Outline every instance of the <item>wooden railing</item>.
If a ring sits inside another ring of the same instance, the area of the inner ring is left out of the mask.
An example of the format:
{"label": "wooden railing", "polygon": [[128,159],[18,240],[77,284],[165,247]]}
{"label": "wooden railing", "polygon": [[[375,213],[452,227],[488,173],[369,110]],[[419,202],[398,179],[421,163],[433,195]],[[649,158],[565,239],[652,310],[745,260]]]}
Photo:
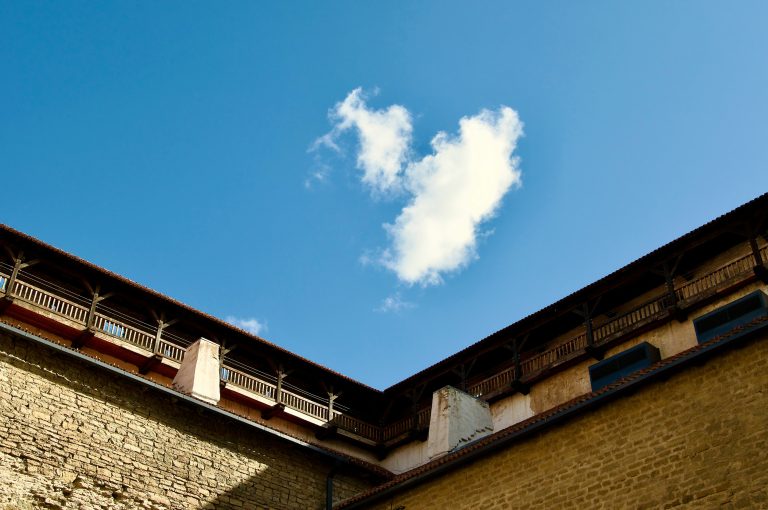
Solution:
{"label": "wooden railing", "polygon": [[[85,329],[88,318],[88,307],[74,302],[61,296],[55,295],[52,291],[43,289],[20,279],[16,279],[12,290],[6,294],[14,298],[41,308],[47,312],[58,315],[75,322]],[[101,312],[95,312],[93,318],[91,326],[92,330],[136,346],[152,352],[154,348],[155,334],[142,330],[111,317]],[[186,349],[182,346],[161,338],[156,353],[180,363]],[[6,288],[9,279],[8,275],[0,274],[0,290],[7,292]]]}
{"label": "wooden railing", "polygon": [[161,355],[166,358],[171,359],[179,363],[183,360],[184,353],[186,352],[186,349],[178,345],[169,342],[161,338],[158,346],[157,353]]}
{"label": "wooden railing", "polygon": [[[309,398],[282,387],[280,401],[290,408],[319,420],[328,422],[357,435],[378,443],[399,437],[413,430],[429,427],[430,406],[418,410],[415,416],[407,417],[382,427],[366,422],[334,409],[333,416],[329,416],[328,400],[314,395]],[[730,262],[699,278],[675,288],[675,296],[680,303],[690,306],[724,288],[744,280],[753,274],[754,258],[751,253]],[[9,275],[0,273],[0,292],[85,326],[88,318],[88,308],[53,292],[41,288],[21,279],[16,279],[12,289],[8,289]],[[98,310],[94,315],[92,327],[99,332],[179,362],[183,359],[184,347],[161,336],[158,345],[155,345],[155,334],[138,328]],[[593,325],[593,339],[595,345],[600,345],[665,316],[670,296],[664,294],[646,302],[623,314]],[[546,351],[521,360],[519,378],[527,378],[583,353],[587,345],[586,333],[581,333]],[[276,385],[252,374],[225,364],[221,372],[222,381],[247,390],[263,398],[275,401]],[[508,368],[468,387],[468,392],[478,396],[492,393],[509,387],[515,378],[514,368]],[[768,246],[759,249],[763,260],[768,260]]]}
{"label": "wooden railing", "polygon": [[378,443],[382,441],[382,434],[383,428],[379,426],[353,417],[346,414],[340,413],[333,418],[332,423],[342,429],[362,437]]}
{"label": "wooden railing", "polygon": [[222,369],[221,374],[221,380],[249,391],[257,395],[265,398],[274,400],[275,396],[276,386],[260,379],[255,376],[243,372],[225,364]]}
{"label": "wooden railing", "polygon": [[413,430],[420,430],[428,427],[430,421],[431,405],[418,410],[415,415],[407,417],[385,426],[381,434],[383,441],[387,441],[400,436]]}
{"label": "wooden railing", "polygon": [[115,319],[109,318],[100,313],[96,313],[94,317],[93,324],[94,329],[144,349],[152,351],[154,347],[154,335],[140,330]]}
{"label": "wooden railing", "polygon": [[[744,274],[751,272],[755,264],[753,255],[750,253],[731,262],[699,278],[676,289],[676,293],[679,300],[686,301],[694,299],[698,296],[705,294],[723,284],[739,278]],[[768,245],[760,249],[761,258],[764,262],[768,261]]]}
{"label": "wooden railing", "polygon": [[[749,253],[699,278],[675,288],[677,299],[689,306],[710,294],[719,287],[740,281],[753,275],[754,259],[753,253]],[[617,336],[626,334],[646,324],[664,316],[667,312],[665,305],[668,296],[664,294],[644,303],[625,313],[594,326],[593,337],[596,345],[604,343]],[[581,333],[549,350],[524,360],[520,364],[521,378],[528,377],[582,353],[587,346],[587,338],[585,333]],[[469,387],[469,392],[476,395],[484,395],[509,386],[514,378],[514,368],[509,368]],[[768,260],[768,245],[760,249],[762,260]]]}
{"label": "wooden railing", "polygon": [[[276,385],[265,381],[256,376],[237,369],[225,363],[222,368],[221,375],[222,381],[247,390],[259,396],[276,402]],[[280,393],[280,401],[287,407],[323,421],[329,421],[329,409],[328,405],[297,394],[283,387]],[[342,414],[334,410],[334,418]]]}
{"label": "wooden railing", "polygon": [[10,292],[14,297],[38,306],[49,312],[52,312],[84,325],[88,313],[88,309],[81,305],[75,303],[17,279],[14,284],[14,288]]}

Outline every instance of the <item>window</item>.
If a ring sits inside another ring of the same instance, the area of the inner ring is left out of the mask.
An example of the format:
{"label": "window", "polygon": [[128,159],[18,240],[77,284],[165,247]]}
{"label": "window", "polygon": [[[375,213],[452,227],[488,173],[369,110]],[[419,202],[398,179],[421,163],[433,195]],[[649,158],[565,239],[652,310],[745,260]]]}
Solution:
{"label": "window", "polygon": [[737,326],[747,323],[758,317],[768,316],[768,297],[763,291],[756,291],[737,300],[694,320],[693,322],[698,342],[703,343],[731,330]]}
{"label": "window", "polygon": [[638,345],[624,351],[601,361],[589,367],[589,371],[592,388],[592,391],[596,391],[636,371],[649,366],[660,360],[660,356],[659,349],[647,342],[643,342]]}

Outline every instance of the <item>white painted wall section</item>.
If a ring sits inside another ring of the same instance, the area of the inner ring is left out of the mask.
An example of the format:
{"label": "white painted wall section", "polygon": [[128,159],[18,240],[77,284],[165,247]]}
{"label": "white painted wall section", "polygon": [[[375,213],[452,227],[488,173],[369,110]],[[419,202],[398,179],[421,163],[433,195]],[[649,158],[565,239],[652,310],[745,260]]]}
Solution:
{"label": "white painted wall section", "polygon": [[181,365],[173,381],[173,387],[181,392],[209,403],[216,404],[220,400],[219,355],[219,344],[201,337],[188,348],[184,355]]}
{"label": "white painted wall section", "polygon": [[450,386],[447,386],[433,393],[427,451],[430,459],[443,455],[493,432],[493,423],[491,413],[487,403],[475,397]]}

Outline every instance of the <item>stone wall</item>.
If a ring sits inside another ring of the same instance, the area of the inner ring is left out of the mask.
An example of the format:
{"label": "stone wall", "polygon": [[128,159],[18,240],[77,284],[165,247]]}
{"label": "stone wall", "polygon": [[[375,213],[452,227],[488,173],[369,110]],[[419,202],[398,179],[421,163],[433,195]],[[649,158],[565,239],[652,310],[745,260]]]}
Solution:
{"label": "stone wall", "polygon": [[[326,478],[335,463],[331,458],[231,419],[68,356],[28,339],[0,333],[0,510],[35,508],[185,509],[206,508],[260,508],[325,509]],[[344,499],[368,487],[370,483],[357,468],[341,467],[334,477],[334,500]]]}
{"label": "stone wall", "polygon": [[374,509],[476,509],[625,508],[768,508],[768,338],[761,339],[711,358],[702,365],[689,365],[666,380],[652,383],[632,393],[458,469],[372,504]]}

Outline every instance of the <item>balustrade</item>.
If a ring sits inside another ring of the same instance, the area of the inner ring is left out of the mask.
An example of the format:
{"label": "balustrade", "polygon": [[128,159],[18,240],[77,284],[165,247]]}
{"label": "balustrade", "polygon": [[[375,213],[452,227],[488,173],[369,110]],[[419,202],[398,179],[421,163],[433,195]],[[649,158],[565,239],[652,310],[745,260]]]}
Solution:
{"label": "balustrade", "polygon": [[[417,411],[416,415],[399,420],[383,427],[371,424],[334,409],[333,416],[329,416],[327,400],[313,394],[309,398],[282,387],[280,400],[287,407],[322,421],[331,422],[341,428],[376,442],[387,441],[409,432],[413,427],[422,428],[429,425],[430,406]],[[45,290],[26,281],[21,271],[12,288],[8,290],[9,275],[0,273],[0,292],[85,326],[88,315],[88,308],[50,290]],[[724,286],[742,281],[753,274],[754,256],[750,253],[724,265],[674,289],[677,300],[689,306]],[[94,315],[93,330],[150,351],[156,348],[157,354],[180,363],[186,348],[161,336],[158,346],[154,345],[155,335],[132,326],[106,313],[98,312]],[[595,343],[600,344],[664,316],[667,310],[665,306],[667,295],[662,295],[618,316],[595,325],[593,331]],[[548,350],[521,360],[519,376],[527,378],[584,352],[587,345],[586,335],[582,333]],[[275,400],[277,386],[254,375],[224,364],[221,371],[222,381],[247,390],[263,398]],[[515,377],[514,368],[508,368],[468,387],[468,391],[475,395],[484,395],[509,387]],[[759,249],[763,260],[768,260],[768,246]]]}

